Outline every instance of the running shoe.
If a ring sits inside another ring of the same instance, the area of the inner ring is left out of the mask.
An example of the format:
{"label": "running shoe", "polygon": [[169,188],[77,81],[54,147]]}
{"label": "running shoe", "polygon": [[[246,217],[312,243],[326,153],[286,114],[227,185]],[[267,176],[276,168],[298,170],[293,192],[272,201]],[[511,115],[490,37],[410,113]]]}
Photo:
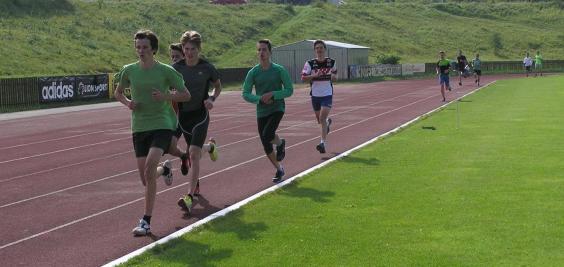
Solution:
{"label": "running shoe", "polygon": [[147,223],[144,219],[140,219],[139,223],[138,224],[132,231],[132,233],[136,236],[144,236],[150,234],[150,232],[151,232],[149,223]]}
{"label": "running shoe", "polygon": [[208,142],[209,146],[210,146],[210,150],[209,152],[210,158],[212,161],[216,161],[218,157],[218,148],[216,142],[214,138],[210,138]]}
{"label": "running shoe", "polygon": [[277,146],[276,147],[276,159],[278,162],[282,161],[285,157],[285,139],[281,139],[281,144]]}
{"label": "running shoe", "polygon": [[275,183],[280,182],[285,174],[284,169],[282,168],[276,171],[275,175],[272,179],[273,182]]}
{"label": "running shoe", "polygon": [[180,208],[184,211],[189,214],[191,214],[191,211],[193,203],[193,197],[189,194],[188,194],[179,199],[177,203]]}
{"label": "running shoe", "polygon": [[191,164],[189,156],[187,153],[185,153],[180,156],[181,161],[181,172],[183,175],[187,175],[191,166]]}
{"label": "running shoe", "polygon": [[326,153],[326,151],[325,144],[323,143],[319,143],[316,147],[317,150],[322,154]]}
{"label": "running shoe", "polygon": [[327,135],[330,131],[330,127],[332,123],[332,119],[330,118],[328,118],[327,121]]}
{"label": "running shoe", "polygon": [[[173,175],[172,166],[172,162],[169,160],[165,160],[163,163],[162,167],[164,168],[164,171],[162,175],[165,183],[168,186],[172,185],[173,181]],[[166,176],[165,174],[166,172]]]}

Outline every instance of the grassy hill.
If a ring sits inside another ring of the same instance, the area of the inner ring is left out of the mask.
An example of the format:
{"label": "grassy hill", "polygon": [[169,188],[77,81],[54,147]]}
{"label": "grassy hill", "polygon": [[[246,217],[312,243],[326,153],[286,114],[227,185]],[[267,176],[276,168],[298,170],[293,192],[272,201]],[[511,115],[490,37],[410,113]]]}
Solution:
{"label": "grassy hill", "polygon": [[480,51],[484,60],[521,60],[526,49],[542,49],[545,59],[564,59],[564,7],[557,3],[524,3],[520,2],[486,3],[382,3],[366,0],[349,1],[340,7],[317,2],[307,6],[291,6],[268,3],[256,3],[240,6],[227,6],[209,5],[207,0],[86,0],[1,0],[0,5],[0,53],[2,60],[0,76],[28,76],[32,75],[109,72],[119,69],[122,65],[136,60],[132,45],[132,35],[139,28],[150,28],[159,35],[161,42],[158,58],[168,63],[167,48],[169,43],[176,42],[183,31],[190,29],[199,30],[204,36],[204,54],[219,67],[235,67],[248,66],[254,63],[254,42],[260,38],[270,38],[277,45],[313,38],[319,38],[353,43],[371,47],[370,62],[375,62],[379,54],[394,54],[400,56],[402,62],[423,62],[434,61],[438,50],[446,50],[452,57],[459,47],[468,54]]}

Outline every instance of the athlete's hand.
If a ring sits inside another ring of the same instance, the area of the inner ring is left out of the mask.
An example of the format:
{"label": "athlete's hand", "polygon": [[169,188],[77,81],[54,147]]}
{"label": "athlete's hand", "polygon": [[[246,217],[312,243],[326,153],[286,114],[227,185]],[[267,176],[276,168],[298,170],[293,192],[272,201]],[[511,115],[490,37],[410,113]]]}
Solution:
{"label": "athlete's hand", "polygon": [[206,109],[211,110],[213,107],[214,102],[212,100],[208,99],[207,98],[204,102],[204,104],[206,108]]}
{"label": "athlete's hand", "polygon": [[133,101],[129,101],[127,105],[127,107],[131,110],[133,110],[137,108],[139,104]]}
{"label": "athlete's hand", "polygon": [[269,92],[264,94],[261,96],[261,102],[266,103],[264,104],[269,104],[273,103],[273,98],[272,100],[273,94],[273,92]]}
{"label": "athlete's hand", "polygon": [[152,96],[153,100],[160,101],[166,100],[165,99],[165,95],[162,93],[157,89],[153,89]]}
{"label": "athlete's hand", "polygon": [[319,71],[313,71],[311,77],[313,79],[317,78],[321,76],[321,72]]}

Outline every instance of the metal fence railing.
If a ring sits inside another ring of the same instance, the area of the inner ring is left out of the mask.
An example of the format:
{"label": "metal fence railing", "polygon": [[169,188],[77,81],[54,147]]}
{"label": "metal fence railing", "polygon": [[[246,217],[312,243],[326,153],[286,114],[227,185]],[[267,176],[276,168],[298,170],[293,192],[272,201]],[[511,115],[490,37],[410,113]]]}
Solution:
{"label": "metal fence railing", "polygon": [[386,76],[398,76],[402,75],[402,65],[396,64],[376,64],[372,65],[349,65],[349,73],[348,75],[349,79],[357,79],[373,77]]}
{"label": "metal fence railing", "polygon": [[33,77],[31,78],[18,78],[0,79],[0,112],[7,112],[28,109],[38,105],[40,101],[38,89],[38,78]]}

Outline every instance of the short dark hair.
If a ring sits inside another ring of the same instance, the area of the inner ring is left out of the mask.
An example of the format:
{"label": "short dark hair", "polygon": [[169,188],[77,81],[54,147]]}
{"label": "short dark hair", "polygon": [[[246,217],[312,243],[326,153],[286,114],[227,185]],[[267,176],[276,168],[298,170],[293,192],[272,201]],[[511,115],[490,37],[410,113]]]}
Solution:
{"label": "short dark hair", "polygon": [[141,39],[147,39],[151,42],[150,43],[154,55],[158,50],[158,38],[156,35],[156,34],[149,30],[140,30],[134,34],[134,41]]}
{"label": "short dark hair", "polygon": [[262,39],[257,42],[259,43],[266,44],[268,48],[268,49],[270,53],[272,49],[272,45],[270,40],[268,39]]}
{"label": "short dark hair", "polygon": [[326,47],[326,45],[324,41],[319,39],[315,41],[313,45],[314,49],[316,45],[321,43],[321,45],[322,43],[325,49]]}
{"label": "short dark hair", "polygon": [[169,46],[170,50],[172,50],[179,51],[183,56],[184,54],[182,47],[182,44],[178,43],[174,43]]}

